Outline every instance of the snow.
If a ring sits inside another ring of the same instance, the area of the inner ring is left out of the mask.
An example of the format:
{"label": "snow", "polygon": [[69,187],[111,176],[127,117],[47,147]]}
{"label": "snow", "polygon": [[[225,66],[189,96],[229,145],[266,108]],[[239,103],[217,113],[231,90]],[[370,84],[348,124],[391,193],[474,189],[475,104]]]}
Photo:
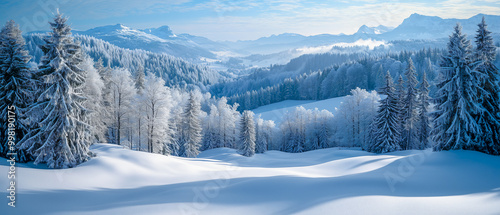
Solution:
{"label": "snow", "polygon": [[[166,214],[329,214],[425,214],[500,214],[500,157],[469,151],[456,151],[434,152],[427,150],[402,151],[379,155],[353,149],[331,148],[296,154],[272,151],[250,157],[240,156],[234,149],[222,148],[202,152],[198,158],[182,158],[127,150],[115,145],[101,144],[90,147],[97,156],[89,161],[72,169],[46,169],[43,165],[17,164],[17,204],[15,209],[5,203],[0,206],[2,214]],[[6,160],[1,158],[0,172],[7,174],[9,166]],[[8,177],[0,177],[0,184],[8,184]],[[2,195],[7,195],[4,188]]]}
{"label": "snow", "polygon": [[340,105],[343,101],[345,97],[337,97],[329,99],[317,101],[313,100],[288,100],[259,107],[253,110],[256,116],[260,115],[262,119],[267,120],[271,120],[278,124],[283,119],[283,115],[289,112],[294,110],[298,107],[302,106],[306,109],[313,109],[317,108],[320,110],[327,110],[334,114]]}

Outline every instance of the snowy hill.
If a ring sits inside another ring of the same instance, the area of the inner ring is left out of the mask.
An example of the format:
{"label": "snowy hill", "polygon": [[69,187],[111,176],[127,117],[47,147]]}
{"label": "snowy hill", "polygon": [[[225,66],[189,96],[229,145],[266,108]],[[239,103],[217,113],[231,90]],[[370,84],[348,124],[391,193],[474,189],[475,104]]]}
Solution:
{"label": "snowy hill", "polygon": [[[434,152],[428,151],[403,151],[379,155],[357,150],[340,150],[336,148],[325,149],[296,154],[271,151],[248,158],[239,155],[232,149],[223,148],[206,151],[194,159],[166,156],[126,150],[114,145],[101,144],[90,147],[98,156],[73,169],[44,169],[43,165],[17,164],[17,208],[11,208],[5,203],[0,206],[1,213],[10,215],[33,214],[43,215],[90,214],[95,215],[106,214],[264,214],[359,214],[500,214],[500,157],[469,151]],[[7,174],[9,166],[3,157],[0,161],[0,172]],[[8,184],[8,177],[0,177],[0,184]],[[7,197],[5,188],[0,193]]]}
{"label": "snowy hill", "polygon": [[327,110],[334,114],[340,105],[343,101],[345,97],[339,97],[323,100],[318,101],[310,100],[288,100],[271,104],[269,105],[262,106],[253,110],[256,116],[261,115],[261,118],[265,120],[272,120],[276,123],[279,124],[283,118],[284,114],[285,114],[294,110],[298,107],[302,106],[306,109],[312,109],[317,108],[320,110]]}

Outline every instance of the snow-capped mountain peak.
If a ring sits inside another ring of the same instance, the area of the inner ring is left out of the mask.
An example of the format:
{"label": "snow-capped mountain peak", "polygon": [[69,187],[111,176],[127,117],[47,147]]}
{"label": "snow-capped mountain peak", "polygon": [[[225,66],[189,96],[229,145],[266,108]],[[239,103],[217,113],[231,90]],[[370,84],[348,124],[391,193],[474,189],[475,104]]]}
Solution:
{"label": "snow-capped mountain peak", "polygon": [[386,26],[380,25],[376,27],[369,27],[365,25],[362,25],[358,30],[356,33],[357,34],[381,34],[389,31],[394,29]]}

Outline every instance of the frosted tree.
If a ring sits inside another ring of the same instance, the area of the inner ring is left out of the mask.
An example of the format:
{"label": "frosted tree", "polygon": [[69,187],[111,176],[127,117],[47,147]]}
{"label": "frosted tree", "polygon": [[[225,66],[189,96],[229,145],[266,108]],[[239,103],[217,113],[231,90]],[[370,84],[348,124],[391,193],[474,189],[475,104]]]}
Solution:
{"label": "frosted tree", "polygon": [[145,79],[144,88],[140,102],[144,109],[143,115],[146,120],[145,123],[147,130],[146,134],[147,140],[148,151],[152,153],[171,154],[169,144],[172,144],[173,140],[173,131],[169,125],[171,102],[169,88],[165,86],[165,81],[151,73],[149,73]]}
{"label": "frosted tree", "polygon": [[402,111],[402,122],[403,126],[402,139],[402,143],[401,145],[403,150],[406,150],[419,148],[417,133],[417,127],[416,129],[418,119],[417,106],[417,99],[418,93],[417,86],[418,82],[416,76],[416,71],[411,58],[409,58],[407,68],[405,72],[406,82],[406,86],[405,95],[403,99]]}
{"label": "frosted tree", "polygon": [[436,94],[436,108],[434,122],[433,139],[436,144],[434,149],[439,151],[444,150],[463,149],[470,150],[477,148],[478,134],[482,133],[481,127],[476,120],[475,115],[481,114],[481,110],[480,99],[478,93],[484,91],[481,87],[479,80],[483,78],[483,74],[476,71],[477,64],[474,60],[470,43],[466,36],[462,32],[462,27],[458,23],[450,37],[447,49],[448,52],[443,56],[440,65],[440,82],[437,86],[438,90]]}
{"label": "frosted tree", "polygon": [[58,13],[51,24],[52,32],[44,39],[46,43],[42,48],[45,54],[42,59],[39,73],[40,79],[44,80],[44,86],[35,104],[30,112],[31,115],[42,115],[43,117],[39,124],[38,129],[36,133],[30,133],[30,137],[21,142],[21,147],[36,157],[35,163],[45,162],[51,168],[60,168],[73,167],[85,161],[89,158],[89,151],[88,151],[90,132],[90,126],[86,123],[88,115],[88,111],[83,105],[86,99],[84,96],[84,88],[86,72],[79,67],[83,60],[80,45],[75,42],[71,36],[71,29],[66,23],[67,19]]}
{"label": "frosted tree", "polygon": [[113,126],[112,128],[113,120],[113,110],[112,103],[113,105],[112,89],[111,77],[112,75],[112,69],[108,67],[104,67],[102,58],[99,58],[94,64],[94,68],[98,73],[101,78],[101,82],[103,83],[103,87],[101,91],[101,105],[102,105],[99,109],[100,114],[102,118],[101,120],[104,124],[105,128],[104,133],[106,140],[105,142],[110,142],[114,143],[116,138],[113,134]]}
{"label": "frosted tree", "polygon": [[256,138],[255,135],[254,113],[250,111],[244,111],[241,118],[240,125],[240,142],[239,153],[244,156],[250,157],[254,155],[255,153],[255,142]]}
{"label": "frosted tree", "polygon": [[398,104],[398,100],[394,91],[392,79],[389,72],[389,70],[386,75],[386,82],[384,87],[380,89],[380,94],[386,95],[386,97],[380,101],[380,106],[378,112],[374,121],[374,125],[376,126],[375,139],[374,144],[368,147],[368,151],[378,153],[383,153],[395,151],[400,150],[400,146],[398,140],[400,139],[400,135],[398,127],[398,117],[399,111]]}
{"label": "frosted tree", "polygon": [[263,153],[268,150],[274,149],[278,149],[274,146],[275,132],[275,126],[276,128],[274,121],[270,120],[264,120],[259,117],[258,117],[256,121],[256,153]]}
{"label": "frosted tree", "polygon": [[89,109],[88,123],[92,126],[91,134],[92,136],[91,141],[95,143],[96,142],[106,142],[105,133],[107,129],[106,123],[107,111],[104,107],[102,92],[105,87],[104,83],[98,71],[94,67],[94,63],[92,59],[87,56],[84,60],[81,65],[81,69],[87,71],[85,84],[84,87],[84,94],[87,99],[83,105]]}
{"label": "frosted tree", "polygon": [[192,92],[190,92],[189,99],[185,108],[184,112],[181,142],[182,145],[181,150],[181,155],[185,157],[189,157],[191,158],[196,157],[199,153],[200,146],[202,135],[202,129],[200,119],[200,105],[199,98]]}
{"label": "frosted tree", "polygon": [[133,107],[132,103],[136,94],[136,91],[134,87],[134,83],[128,70],[121,68],[117,68],[111,72],[110,82],[109,80],[111,91],[111,100],[112,126],[112,133],[109,137],[113,137],[112,142],[116,144],[120,144],[124,136],[123,131],[127,128],[127,124],[133,112]]}
{"label": "frosted tree", "polygon": [[220,147],[222,141],[219,134],[219,122],[220,116],[218,111],[217,106],[213,105],[210,105],[210,111],[209,115],[205,118],[204,123],[204,133],[203,142],[201,150],[213,149],[216,148]]}
{"label": "frosted tree", "polygon": [[[2,132],[0,135],[0,156],[5,158],[9,150],[8,140],[9,125],[9,115],[14,115],[14,123],[15,129],[14,142],[16,143],[28,133],[29,129],[29,125],[25,116],[26,109],[33,100],[31,73],[28,63],[31,58],[25,48],[25,41],[21,34],[19,27],[15,22],[10,20],[2,30],[0,36],[0,116],[0,128],[2,128]],[[32,158],[23,150],[15,150],[18,156],[17,160],[24,163]]]}
{"label": "frosted tree", "polygon": [[420,143],[418,149],[422,149],[426,148],[430,146],[429,139],[431,129],[429,117],[428,112],[430,98],[429,95],[429,84],[428,84],[426,72],[424,72],[423,75],[419,90],[418,115],[418,123],[417,127],[418,131],[417,135],[419,143]]}
{"label": "frosted tree", "polygon": [[135,76],[135,88],[137,89],[138,93],[143,89],[144,89],[145,85],[145,74],[144,67],[140,66],[139,65],[139,69],[136,71]]}
{"label": "frosted tree", "polygon": [[368,140],[369,128],[375,114],[376,114],[378,107],[378,101],[380,98],[375,91],[369,92],[363,89],[357,88],[352,90],[351,91],[351,95],[346,96],[343,102],[339,107],[336,118],[334,120],[337,130],[335,137],[336,141],[342,145],[342,146],[357,147],[363,146]]}
{"label": "frosted tree", "polygon": [[482,134],[478,142],[485,145],[480,146],[480,150],[490,154],[500,155],[500,96],[500,87],[499,83],[500,75],[498,68],[494,64],[496,56],[496,48],[493,43],[491,32],[487,29],[487,25],[483,16],[482,22],[478,24],[478,28],[475,43],[476,43],[475,54],[475,58],[483,62],[477,68],[478,72],[482,73],[482,78],[480,79],[480,83],[484,90],[479,92],[479,101],[484,109],[482,114],[478,114],[476,120],[482,127]]}

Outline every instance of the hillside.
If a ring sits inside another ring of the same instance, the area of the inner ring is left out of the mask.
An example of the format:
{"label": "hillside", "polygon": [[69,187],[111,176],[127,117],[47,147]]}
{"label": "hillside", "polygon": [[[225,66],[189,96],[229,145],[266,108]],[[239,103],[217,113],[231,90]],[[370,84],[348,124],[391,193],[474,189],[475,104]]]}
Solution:
{"label": "hillside", "polygon": [[[427,151],[403,151],[379,155],[356,150],[333,148],[295,154],[271,151],[248,158],[239,155],[232,149],[223,148],[205,151],[197,158],[193,159],[159,155],[127,150],[115,145],[98,144],[91,147],[98,156],[75,168],[53,170],[43,169],[43,164],[35,167],[31,164],[17,165],[18,203],[14,209],[2,203],[0,209],[3,214],[17,215],[24,214],[52,215],[73,214],[123,214],[229,214],[328,214],[334,212],[338,214],[494,214],[500,213],[500,157],[469,151],[435,152]],[[6,159],[1,158],[0,172],[8,172]],[[0,177],[0,184],[8,184],[7,177]],[[6,197],[5,188],[0,193]]]}

